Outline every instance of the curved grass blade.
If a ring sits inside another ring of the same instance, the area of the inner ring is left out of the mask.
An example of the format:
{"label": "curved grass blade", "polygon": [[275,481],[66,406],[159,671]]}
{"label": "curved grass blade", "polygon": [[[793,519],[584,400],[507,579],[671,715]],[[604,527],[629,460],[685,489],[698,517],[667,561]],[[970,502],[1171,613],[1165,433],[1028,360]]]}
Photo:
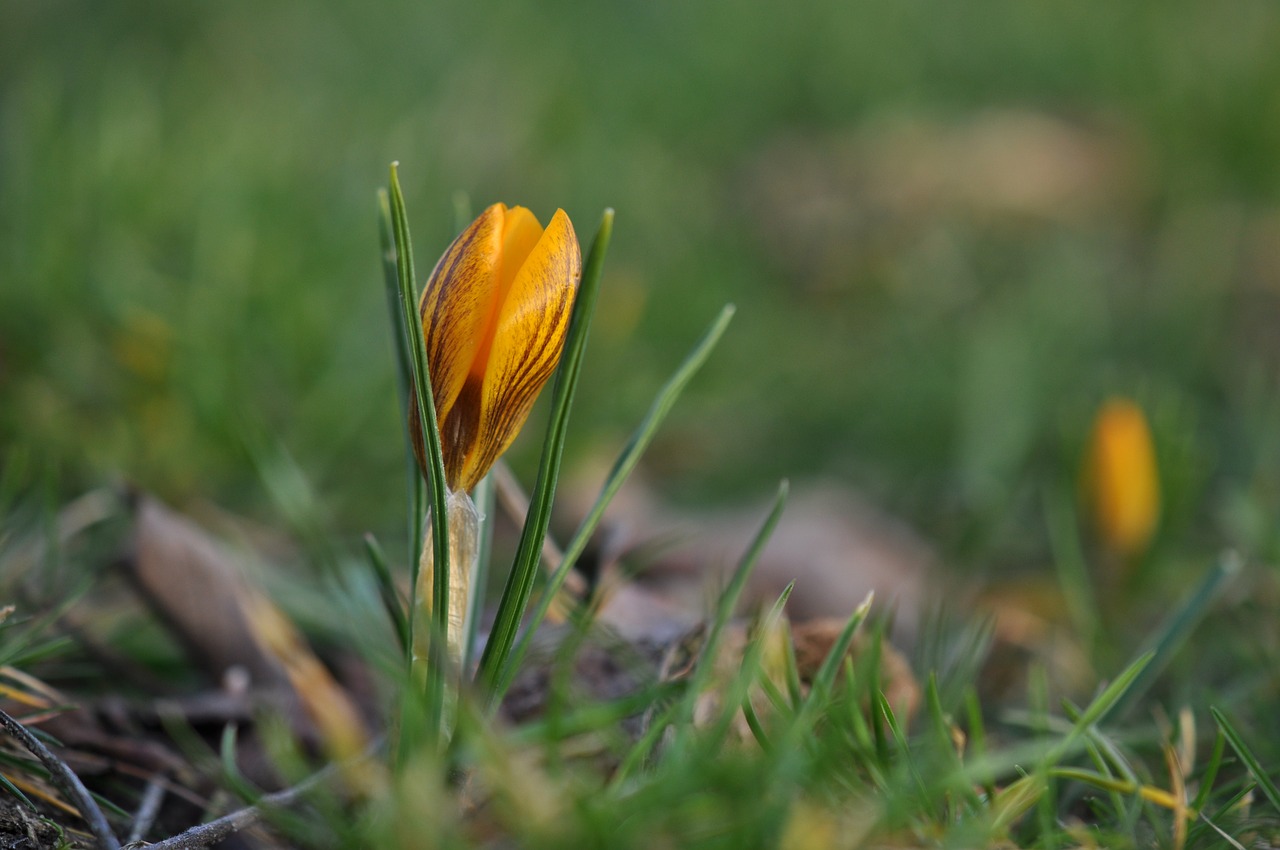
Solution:
{"label": "curved grass blade", "polygon": [[565,716],[552,719],[544,718],[527,723],[512,731],[510,738],[512,742],[526,745],[535,744],[548,745],[580,735],[609,730],[615,730],[623,721],[640,713],[655,703],[669,699],[684,689],[679,683],[659,682],[632,694],[608,701],[584,706]]}
{"label": "curved grass blade", "polygon": [[1218,826],[1206,816],[1201,813],[1200,822],[1206,824],[1211,828],[1225,841],[1232,847],[1238,850],[1247,850],[1244,846]]}
{"label": "curved grass blade", "polygon": [[497,610],[495,622],[480,662],[476,677],[486,710],[493,705],[499,694],[498,689],[532,590],[542,546],[547,530],[565,442],[570,412],[576,389],[614,221],[614,211],[607,208],[587,258],[553,392],[553,405],[530,507],[517,549],[517,553]]}
{"label": "curved grass blade", "polygon": [[1177,608],[1153,635],[1147,646],[1152,659],[1144,668],[1128,690],[1098,719],[1100,723],[1116,718],[1151,686],[1155,678],[1166,666],[1185,641],[1217,595],[1225,581],[1238,573],[1242,567],[1240,556],[1231,550],[1221,554],[1218,560],[1187,599]]}
{"label": "curved grass blade", "polygon": [[926,810],[931,806],[931,796],[929,788],[921,774],[915,758],[911,754],[905,733],[885,693],[881,690],[877,692],[875,699],[876,710],[890,732],[897,752],[903,756],[902,760],[906,773],[910,780],[911,789],[917,797],[922,808]]}
{"label": "curved grass blade", "polygon": [[[986,739],[985,724],[982,717],[982,711],[975,685],[970,685],[966,690],[964,702],[968,723],[968,748],[973,757],[979,760],[986,759],[988,754]],[[980,784],[987,800],[994,799],[996,791],[994,781],[989,777]]]}
{"label": "curved grass blade", "polygon": [[1212,793],[1225,751],[1226,739],[1221,727],[1219,727],[1209,759],[1200,778],[1200,789],[1191,807],[1197,811],[1202,811]]}
{"label": "curved grass blade", "polygon": [[1045,760],[1046,767],[1056,765],[1077,746],[1078,739],[1086,733],[1087,729],[1111,715],[1116,705],[1122,702],[1131,691],[1143,672],[1149,665],[1154,656],[1154,652],[1147,652],[1140,656],[1128,667],[1084,709],[1070,730],[1050,751]]}
{"label": "curved grass blade", "polygon": [[[397,386],[401,412],[401,422],[407,422],[409,417],[410,390],[413,380],[413,363],[409,345],[409,337],[403,332],[404,324],[400,293],[398,253],[396,247],[389,196],[385,189],[379,189],[378,194],[380,233],[385,290],[391,324],[397,371]],[[426,509],[426,483],[419,471],[411,448],[409,435],[406,428],[405,437],[410,539],[409,555],[413,565],[419,561],[417,549],[424,537]],[[411,643],[404,648],[407,658]]]}
{"label": "curved grass blade", "polygon": [[407,605],[402,595],[396,587],[384,552],[374,536],[370,532],[364,536],[365,548],[376,579],[380,598],[391,622],[401,649],[407,655],[412,647],[409,621],[406,612]]}
{"label": "curved grass blade", "polygon": [[238,726],[234,723],[227,723],[223,728],[219,743],[218,756],[222,783],[244,803],[253,805],[264,793],[246,778],[238,766],[236,757],[238,733]]}
{"label": "curved grass blade", "polygon": [[750,688],[759,679],[768,678],[768,672],[762,668],[764,655],[769,641],[782,617],[782,613],[795,585],[793,580],[784,590],[764,617],[758,619],[754,629],[755,633],[743,654],[740,670],[725,692],[722,713],[703,743],[704,750],[712,757],[720,751],[721,745],[729,731],[740,707],[750,726],[755,717],[752,733],[758,740],[765,741],[766,737],[752,706]]}
{"label": "curved grass blade", "polygon": [[1216,707],[1210,707],[1210,712],[1233,750],[1246,766],[1260,789],[1276,811],[1280,811],[1280,790],[1268,774],[1257,757],[1222,711]]}
{"label": "curved grass blade", "polygon": [[789,492],[789,482],[784,479],[780,484],[769,513],[741,559],[724,592],[720,595],[715,616],[703,646],[680,712],[677,716],[677,750],[683,749],[679,738],[687,735],[693,726],[692,720],[698,698],[708,687],[724,632],[751,575],[782,514]]}
{"label": "curved grass blade", "polygon": [[[780,738],[777,750],[779,758],[773,769],[775,777],[792,775],[803,764],[805,749],[802,745],[805,736],[810,732],[823,710],[831,704],[831,695],[836,679],[858,630],[868,617],[874,597],[873,591],[857,607],[832,645],[812,681],[808,695],[799,704]],[[876,749],[883,752],[880,763],[888,764],[887,742],[883,741],[883,724],[873,721],[870,725],[874,731]],[[874,676],[869,688],[873,698],[880,690]],[[879,659],[879,645],[871,650],[873,658]]]}
{"label": "curved grass blade", "polygon": [[[1105,791],[1115,792],[1124,795],[1136,796],[1145,801],[1169,810],[1177,809],[1180,803],[1169,791],[1143,783],[1110,776],[1096,772],[1082,769],[1057,767],[1050,770],[1050,774],[1056,778],[1083,783]],[[1196,812],[1189,811],[1194,817]]]}
{"label": "curved grass blade", "polygon": [[[936,672],[931,671],[926,686],[925,700],[928,711],[934,749],[939,753],[947,775],[958,776],[964,771],[961,757],[952,738],[952,728],[954,723],[943,708]],[[981,808],[982,804],[972,785],[968,783],[960,783],[954,790],[955,795],[961,798],[969,808],[976,811]]]}
{"label": "curved grass blade", "polygon": [[731,304],[725,306],[693,349],[658,393],[645,416],[631,436],[613,465],[591,509],[583,520],[563,553],[561,563],[549,580],[519,642],[516,646],[497,690],[499,696],[506,691],[529,649],[531,640],[599,524],[611,501],[628,478],[682,392],[705,363],[727,328],[736,308]]}
{"label": "curved grass blade", "polygon": [[836,677],[854,639],[856,632],[869,615],[874,599],[874,592],[869,592],[864,600],[855,610],[825,657],[812,683],[808,703],[815,705],[821,700],[825,700],[832,690]]}
{"label": "curved grass blade", "polygon": [[0,788],[2,788],[34,812],[39,811],[34,804],[17,786],[2,773],[0,773]]}
{"label": "curved grass blade", "polygon": [[[400,300],[400,330],[409,354],[420,423],[432,423],[423,429],[430,472],[427,488],[435,532],[432,536],[434,549],[433,618],[432,631],[442,638],[430,640],[430,646],[442,649],[442,640],[447,631],[449,572],[448,529],[442,451],[421,323],[418,319],[413,253],[402,191],[398,179],[398,162],[390,166],[389,202]],[[425,689],[429,728],[434,733],[439,733],[444,718],[445,686],[444,653],[433,651],[433,659],[427,666]],[[412,542],[414,556],[411,562],[411,587],[416,588],[422,541],[419,534]]]}

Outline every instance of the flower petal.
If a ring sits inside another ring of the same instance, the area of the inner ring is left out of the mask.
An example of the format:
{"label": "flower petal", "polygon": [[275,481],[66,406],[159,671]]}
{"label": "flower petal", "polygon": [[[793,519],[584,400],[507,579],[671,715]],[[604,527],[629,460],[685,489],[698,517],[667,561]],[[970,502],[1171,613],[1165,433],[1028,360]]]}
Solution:
{"label": "flower petal", "polygon": [[527,208],[517,206],[507,209],[503,222],[502,249],[500,264],[497,299],[500,304],[504,301],[517,274],[543,234],[543,228],[537,219]]}
{"label": "flower petal", "polygon": [[[497,281],[506,207],[500,203],[491,206],[455,239],[435,266],[421,296],[419,307],[428,359],[429,377],[441,432],[446,477],[451,488],[464,459],[467,447],[445,433],[452,412],[467,380],[494,310],[493,299]],[[427,474],[425,443],[418,414],[416,392],[411,392],[408,423],[412,447],[420,468]]]}
{"label": "flower petal", "polygon": [[558,210],[516,275],[500,311],[484,377],[476,399],[468,398],[467,403],[479,402],[479,420],[474,434],[475,445],[469,449],[457,481],[464,491],[471,489],[510,445],[526,419],[539,392],[554,371],[563,347],[582,269],[580,248],[572,224],[563,210]]}
{"label": "flower petal", "polygon": [[491,206],[455,239],[436,265],[424,289],[419,306],[437,415],[441,423],[445,421],[471,369],[492,308],[501,253],[505,205],[497,204]]}
{"label": "flower petal", "polygon": [[489,308],[483,328],[476,339],[476,349],[469,373],[471,379],[482,380],[489,360],[502,307],[507,298],[514,280],[523,264],[543,234],[543,228],[534,215],[526,208],[517,206],[506,210],[502,223],[501,250],[495,272],[495,278]]}

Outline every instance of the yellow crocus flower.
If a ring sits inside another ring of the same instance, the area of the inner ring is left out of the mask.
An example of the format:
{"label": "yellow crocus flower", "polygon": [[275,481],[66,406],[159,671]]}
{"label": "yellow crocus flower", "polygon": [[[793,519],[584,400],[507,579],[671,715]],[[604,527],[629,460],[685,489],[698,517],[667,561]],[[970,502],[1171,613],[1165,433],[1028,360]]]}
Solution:
{"label": "yellow crocus flower", "polygon": [[[460,669],[468,597],[478,554],[479,515],[468,494],[515,439],[539,393],[554,371],[563,349],[582,271],[581,251],[572,225],[564,210],[557,210],[545,231],[531,211],[498,203],[489,207],[450,245],[431,273],[418,305],[441,441],[445,479],[451,568],[447,617],[447,644],[450,661]],[[415,598],[414,659],[417,668],[426,661],[435,564],[429,527],[419,567]],[[420,467],[428,475],[423,435],[415,397],[411,400],[409,422],[411,442]]]}
{"label": "yellow crocus flower", "polygon": [[1160,487],[1153,443],[1147,420],[1141,408],[1129,399],[1112,398],[1100,409],[1094,424],[1085,474],[1085,493],[1090,503],[1095,526],[1104,545],[1113,552],[1124,557],[1136,557],[1146,550],[1157,527],[1160,511]]}
{"label": "yellow crocus flower", "polygon": [[[553,373],[562,351],[582,269],[581,252],[572,224],[563,210],[558,210],[545,230],[529,210],[497,203],[485,210],[448,248],[430,275],[419,304],[433,394],[441,437],[446,484],[451,492],[470,492],[512,442],[523,425],[540,390]],[[410,430],[419,465],[426,469],[423,440],[416,403],[410,405]]]}

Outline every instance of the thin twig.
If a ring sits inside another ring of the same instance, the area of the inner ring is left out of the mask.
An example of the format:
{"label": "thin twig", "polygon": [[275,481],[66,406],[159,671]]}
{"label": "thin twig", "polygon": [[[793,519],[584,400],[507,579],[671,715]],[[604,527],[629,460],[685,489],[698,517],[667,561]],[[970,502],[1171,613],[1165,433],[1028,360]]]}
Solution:
{"label": "thin twig", "polygon": [[255,825],[264,819],[267,808],[288,808],[314,787],[327,779],[336,772],[337,766],[331,764],[306,779],[294,787],[263,796],[257,803],[210,822],[193,827],[180,834],[156,843],[147,845],[147,850],[198,850],[216,843],[235,833]]}
{"label": "thin twig", "polygon": [[35,755],[49,772],[51,777],[73,801],[102,850],[119,850],[120,845],[101,810],[76,774],[24,726],[4,711],[0,709],[0,723],[8,733]]}
{"label": "thin twig", "polygon": [[153,825],[158,814],[165,795],[165,783],[159,778],[153,778],[147,785],[141,802],[135,814],[126,844],[132,844],[143,840]]}

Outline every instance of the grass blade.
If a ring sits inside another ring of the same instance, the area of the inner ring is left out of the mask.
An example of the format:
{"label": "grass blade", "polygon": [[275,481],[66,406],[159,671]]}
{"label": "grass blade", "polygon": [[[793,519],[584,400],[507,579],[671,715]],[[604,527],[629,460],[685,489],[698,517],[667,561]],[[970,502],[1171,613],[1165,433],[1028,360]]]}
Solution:
{"label": "grass blade", "polygon": [[1260,761],[1224,713],[1216,707],[1210,707],[1210,711],[1230,746],[1245,765],[1261,790],[1276,811],[1280,812],[1280,790],[1262,766]]}
{"label": "grass blade", "polygon": [[[704,747],[710,758],[719,752],[722,742],[728,734],[738,709],[743,711],[749,725],[754,721],[759,727],[759,721],[751,704],[751,686],[759,679],[769,679],[769,672],[762,667],[768,642],[780,636],[777,626],[781,620],[784,608],[794,588],[794,582],[790,582],[765,616],[757,620],[754,634],[742,657],[741,668],[730,685],[725,690],[722,713],[712,731],[706,738]],[[757,740],[763,741],[766,737],[761,728],[752,730]]]}
{"label": "grass blade", "polygon": [[[936,673],[931,672],[926,687],[925,699],[935,747],[945,768],[946,773],[952,776],[960,776],[963,772],[963,765],[952,736],[954,721],[943,709]],[[954,790],[957,796],[962,797],[971,809],[976,810],[980,809],[982,804],[970,783],[959,783]]]}
{"label": "grass blade", "polygon": [[[858,629],[868,616],[874,595],[870,593],[852,614],[838,637],[833,643],[811,683],[809,692],[792,717],[783,734],[777,748],[779,759],[774,768],[775,776],[790,776],[802,766],[805,750],[803,738],[811,732],[820,712],[831,704],[830,694]],[[883,738],[883,725],[873,720],[870,724],[875,732],[876,751],[882,755],[881,764],[887,764],[887,745]],[[874,700],[879,693],[878,684],[874,680],[869,688]],[[872,656],[878,658],[879,645],[871,649]]]}
{"label": "grass blade", "polygon": [[928,809],[931,805],[931,794],[910,751],[905,733],[887,697],[883,691],[878,691],[875,698],[876,710],[890,732],[898,752],[902,757],[904,768],[911,781],[911,785],[922,807]]}
{"label": "grass blade", "polygon": [[1191,807],[1197,811],[1202,811],[1207,803],[1213,789],[1225,752],[1226,739],[1220,725],[1212,750],[1212,751],[1203,773],[1200,778],[1200,789]]}
{"label": "grass blade", "polygon": [[1138,697],[1146,691],[1185,641],[1217,595],[1225,581],[1239,572],[1242,566],[1240,558],[1236,553],[1229,551],[1220,555],[1217,562],[1187,599],[1178,607],[1154,634],[1147,645],[1152,660],[1141,672],[1132,685],[1108,710],[1101,718],[1100,722],[1116,719]]}
{"label": "grass blade", "polygon": [[874,598],[874,592],[869,592],[867,596],[850,617],[841,633],[830,649],[817,673],[814,677],[809,696],[809,702],[813,702],[818,695],[824,698],[831,693],[836,677],[853,641],[855,634],[869,614]]}
{"label": "grass blade", "polygon": [[1196,818],[1199,814],[1193,810],[1187,810],[1177,795],[1161,788],[1134,780],[1119,778],[1096,772],[1074,768],[1053,768],[1050,772],[1051,776],[1058,779],[1082,783],[1107,792],[1133,798],[1175,812],[1181,809]]}
{"label": "grass blade", "polygon": [[726,305],[688,356],[658,393],[646,415],[628,441],[612,467],[593,505],[564,551],[561,563],[549,581],[509,662],[498,693],[504,692],[528,651],[532,637],[547,614],[557,595],[586,546],[612,500],[628,478],[682,392],[704,364],[724,333],[735,312],[734,305]]}
{"label": "grass blade", "polygon": [[[379,190],[378,195],[380,232],[385,290],[391,325],[397,371],[397,386],[400,403],[402,423],[408,423],[411,398],[410,388],[414,382],[413,361],[410,351],[410,336],[404,332],[405,324],[401,305],[400,274],[390,200],[386,190]],[[405,428],[406,465],[410,537],[409,556],[413,565],[418,563],[418,549],[424,536],[427,497],[425,480],[420,473],[409,442],[411,436]],[[408,658],[410,644],[404,649]]]}
{"label": "grass blade", "polygon": [[373,534],[365,534],[364,541],[366,551],[376,579],[380,598],[391,622],[402,651],[407,655],[411,648],[411,636],[409,620],[406,613],[406,602],[396,586],[384,553]]}
{"label": "grass blade", "polygon": [[1073,726],[1064,737],[1049,753],[1045,761],[1046,768],[1055,765],[1072,750],[1079,738],[1084,735],[1087,729],[1111,715],[1116,705],[1126,698],[1155,655],[1151,651],[1143,654],[1131,664],[1081,712],[1080,716]]}
{"label": "grass blade", "polygon": [[[449,561],[445,481],[441,443],[430,383],[427,357],[417,303],[413,254],[403,196],[398,179],[398,163],[393,163],[390,168],[389,206],[396,262],[400,309],[400,331],[409,354],[412,377],[430,472],[427,478],[430,511],[436,529],[432,536],[434,551],[433,618],[431,647],[440,647],[447,629],[449,574]],[[425,690],[429,727],[433,734],[440,731],[444,716],[445,686],[444,653],[433,651],[433,659],[427,666]],[[414,555],[411,564],[411,593],[416,593],[418,569],[423,538],[419,533],[411,542]],[[410,616],[410,632],[412,638],[413,620]]]}
{"label": "grass blade", "polygon": [[[981,705],[975,687],[971,686],[967,689],[965,696],[965,707],[967,716],[968,740],[968,749],[973,758],[980,760],[987,758],[987,750],[985,724],[983,720]],[[994,799],[996,791],[994,782],[988,777],[982,784],[983,791],[987,800]]]}
{"label": "grass blade", "polygon": [[639,691],[616,699],[586,705],[565,716],[552,720],[546,717],[526,723],[511,732],[510,739],[513,743],[549,745],[575,736],[606,730],[614,730],[625,720],[636,715],[655,703],[669,699],[684,689],[679,683],[661,682]]}
{"label": "grass blade", "polygon": [[16,785],[0,772],[0,788],[2,788],[24,804],[33,812],[38,812],[39,810],[26,795]]}
{"label": "grass blade", "polygon": [[758,560],[780,518],[789,493],[789,484],[785,479],[780,484],[773,504],[768,515],[741,559],[727,586],[719,599],[716,613],[707,637],[700,651],[700,656],[692,677],[689,690],[678,723],[678,734],[683,734],[692,727],[694,707],[699,695],[704,692],[709,683],[724,632]]}
{"label": "grass blade", "polygon": [[581,368],[592,316],[600,287],[604,261],[612,233],[614,212],[610,209],[605,211],[598,231],[587,258],[553,392],[553,406],[530,508],[519,542],[516,556],[498,607],[494,624],[477,672],[485,707],[490,708],[500,696],[500,684],[532,590],[542,546],[549,523],[571,408]]}

